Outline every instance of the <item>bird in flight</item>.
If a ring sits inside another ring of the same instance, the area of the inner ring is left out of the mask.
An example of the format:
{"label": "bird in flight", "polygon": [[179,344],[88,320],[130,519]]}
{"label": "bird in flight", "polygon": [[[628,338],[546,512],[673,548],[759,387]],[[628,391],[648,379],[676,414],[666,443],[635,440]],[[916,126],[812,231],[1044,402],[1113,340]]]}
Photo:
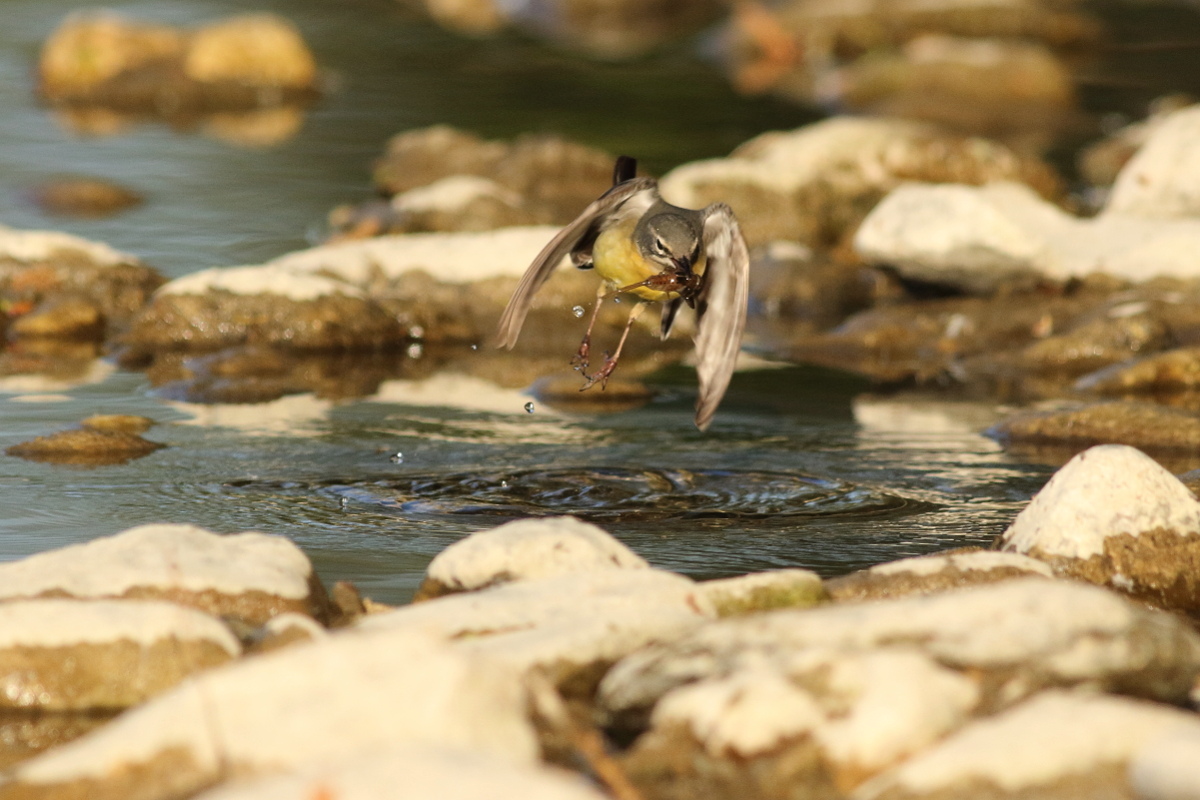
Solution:
{"label": "bird in flight", "polygon": [[[566,256],[577,269],[593,269],[603,279],[585,335],[572,362],[585,378],[584,390],[598,383],[603,387],[613,372],[632,325],[651,302],[663,303],[660,331],[665,340],[681,305],[688,304],[698,315],[695,336],[699,387],[694,424],[705,431],[728,387],[739,351],[747,314],[749,259],[747,246],[731,209],[723,203],[714,203],[701,210],[682,209],[661,199],[656,180],[636,177],[636,159],[621,155],[614,166],[614,186],[590,204],[543,248],[524,274],[501,317],[498,332],[498,347],[513,348],[535,295]],[[597,370],[589,374],[592,330],[603,300],[625,294],[635,299],[618,345]]]}

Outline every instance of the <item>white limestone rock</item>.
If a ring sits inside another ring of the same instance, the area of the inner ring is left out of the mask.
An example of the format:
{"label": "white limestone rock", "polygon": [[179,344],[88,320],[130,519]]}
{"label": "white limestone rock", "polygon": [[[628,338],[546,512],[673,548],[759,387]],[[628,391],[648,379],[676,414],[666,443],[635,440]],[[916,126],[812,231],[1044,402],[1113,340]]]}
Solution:
{"label": "white limestone rock", "polygon": [[230,775],[254,775],[301,768],[386,747],[413,744],[460,748],[519,764],[533,764],[537,755],[535,736],[525,714],[525,697],[516,672],[476,653],[468,654],[439,639],[409,631],[346,632],[248,659],[200,675],[124,715],[91,734],[16,765],[0,775],[0,798],[36,796],[46,798],[86,797],[96,800],[136,797],[151,800],[188,796]]}
{"label": "white limestone rock", "polygon": [[112,710],[134,705],[168,688],[195,672],[225,663],[241,654],[240,644],[227,627],[208,614],[171,603],[158,601],[41,599],[0,602],[0,707],[57,711]]}
{"label": "white limestone rock", "polygon": [[61,256],[66,253],[79,255],[99,266],[110,266],[141,263],[136,257],[116,250],[106,244],[55,231],[20,230],[0,225],[0,257],[12,259],[19,262],[31,262],[44,261]]}
{"label": "white limestone rock", "polygon": [[1200,721],[1194,715],[1171,707],[1117,697],[1050,690],[1006,712],[967,725],[957,733],[860,787],[853,795],[855,800],[898,800],[902,798],[986,796],[990,797],[1121,796],[1112,793],[1124,781],[1128,762],[1154,740],[1169,733],[1200,730]]}
{"label": "white limestone rock", "polygon": [[705,581],[698,584],[720,616],[731,616],[780,608],[800,608],[814,606],[828,599],[822,580],[816,572],[804,569],[782,569],[749,574],[730,578]]}
{"label": "white limestone rock", "polygon": [[1200,609],[1200,503],[1182,482],[1144,453],[1124,445],[1100,445],[1077,455],[1056,473],[1002,535],[1002,548],[1047,561],[1057,573],[1112,587],[1158,605],[1187,610]]}
{"label": "white limestone rock", "polygon": [[478,591],[438,599],[363,618],[356,625],[363,630],[414,630],[457,640],[461,649],[502,661],[522,671],[541,667],[558,683],[588,674],[650,643],[675,639],[715,616],[715,610],[695,583],[685,577],[654,569],[604,569],[520,581]]}
{"label": "white limestone rock", "polygon": [[647,562],[601,528],[572,517],[517,520],[492,529],[476,532],[448,547],[436,556],[426,570],[426,577],[416,595],[418,601],[449,594],[479,589],[512,581],[540,578],[598,569],[649,568]]}
{"label": "white limestone rock", "polygon": [[576,775],[538,765],[515,764],[469,751],[427,747],[402,746],[383,749],[363,755],[316,766],[310,766],[282,775],[232,783],[197,795],[195,800],[317,800],[322,796],[338,800],[495,800],[499,798],[518,798],[522,800],[603,800],[606,796]]}
{"label": "white limestone rock", "polygon": [[134,527],[115,535],[38,554],[13,562],[0,564],[0,600],[41,597],[162,599],[198,608],[216,616],[232,616],[258,626],[280,612],[293,611],[323,619],[328,616],[328,599],[306,555],[287,538],[252,532],[223,536],[193,525],[157,524]]}
{"label": "white limestone rock", "polygon": [[838,602],[892,598],[918,594],[928,594],[977,584],[998,582],[1018,577],[1036,576],[1053,577],[1053,571],[1042,561],[1016,553],[978,550],[971,552],[952,552],[913,557],[877,565],[867,569],[829,580],[826,584],[830,597]]}
{"label": "white limestone rock", "polygon": [[866,216],[854,239],[855,249],[869,262],[892,265],[906,278],[956,287],[966,291],[984,294],[1009,281],[1062,280],[1099,272],[1138,281],[1157,276],[1193,277],[1200,273],[1193,254],[1200,245],[1200,220],[1159,220],[1112,214],[1090,219],[1075,219],[1022,185],[1001,182],[978,187],[959,185],[905,184],[892,191]]}
{"label": "white limestone rock", "polygon": [[1130,760],[1128,768],[1128,781],[1139,800],[1193,800],[1200,797],[1200,771],[1197,767],[1200,762],[1200,726],[1190,725],[1173,729],[1146,742]]}
{"label": "white limestone rock", "polygon": [[782,664],[813,647],[855,652],[883,647],[912,646],[945,667],[987,675],[988,704],[1009,704],[1045,686],[1087,684],[1175,702],[1185,699],[1200,668],[1200,637],[1179,619],[1165,613],[1146,609],[1108,591],[1079,583],[1038,578],[1018,579],[920,597],[827,606],[803,611],[783,610],[709,623],[671,642],[642,648],[616,664],[600,682],[598,705],[613,719],[646,713],[667,691],[694,681],[728,675],[747,664],[763,661]]}
{"label": "white limestone rock", "polygon": [[1144,144],[1119,173],[1102,216],[1117,215],[1163,219],[1200,217],[1200,106],[1192,105],[1176,111],[1157,121]]}

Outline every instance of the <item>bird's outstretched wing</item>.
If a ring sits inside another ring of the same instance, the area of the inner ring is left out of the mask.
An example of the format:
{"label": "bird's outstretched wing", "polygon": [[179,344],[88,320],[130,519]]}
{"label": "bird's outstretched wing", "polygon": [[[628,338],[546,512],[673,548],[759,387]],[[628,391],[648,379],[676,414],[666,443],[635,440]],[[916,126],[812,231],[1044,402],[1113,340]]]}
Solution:
{"label": "bird's outstretched wing", "polygon": [[501,317],[498,328],[497,346],[509,348],[514,347],[534,296],[564,258],[587,233],[589,229],[617,210],[641,216],[657,196],[655,180],[647,178],[628,180],[614,187],[586,207],[582,213],[551,239],[534,260],[523,276]]}
{"label": "bird's outstretched wing", "polygon": [[701,431],[707,428],[729,384],[736,362],[746,321],[750,261],[747,246],[731,209],[723,203],[709,205],[704,211],[703,242],[707,261],[703,284],[697,304],[697,325],[696,344],[699,391],[696,407],[695,424]]}

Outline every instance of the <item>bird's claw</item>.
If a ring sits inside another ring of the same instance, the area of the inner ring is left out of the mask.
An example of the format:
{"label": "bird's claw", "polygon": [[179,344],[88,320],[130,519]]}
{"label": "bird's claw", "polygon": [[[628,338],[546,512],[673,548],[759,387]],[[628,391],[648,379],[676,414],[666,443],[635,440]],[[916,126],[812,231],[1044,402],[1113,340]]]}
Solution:
{"label": "bird's claw", "polygon": [[599,382],[602,390],[606,389],[607,381],[615,369],[617,364],[617,360],[610,357],[606,351],[604,365],[597,371],[590,376],[585,374],[586,381],[579,391],[585,391]]}
{"label": "bird's claw", "polygon": [[581,343],[577,352],[572,358],[570,362],[571,366],[577,371],[581,372],[586,377],[586,370],[589,365],[590,341],[590,337],[585,337]]}

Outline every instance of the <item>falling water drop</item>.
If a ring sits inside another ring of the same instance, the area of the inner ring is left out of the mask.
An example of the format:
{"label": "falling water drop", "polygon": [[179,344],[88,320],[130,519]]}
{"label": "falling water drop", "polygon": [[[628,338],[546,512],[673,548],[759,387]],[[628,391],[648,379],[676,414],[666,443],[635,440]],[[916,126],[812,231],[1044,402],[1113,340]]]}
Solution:
{"label": "falling water drop", "polygon": [[621,301],[621,297],[618,296],[613,298],[613,302],[617,304],[619,304],[623,301]]}
{"label": "falling water drop", "polygon": [[478,345],[476,344],[471,344],[469,348],[473,351],[477,351],[478,349]]}
{"label": "falling water drop", "polygon": [[532,414],[535,409],[535,404],[531,401],[524,404],[524,410],[528,413]]}
{"label": "falling water drop", "polygon": [[339,504],[340,508],[344,510],[348,507],[349,503],[349,499],[343,496],[339,500]]}
{"label": "falling water drop", "polygon": [[398,451],[394,455],[390,457],[390,461],[395,464],[402,464],[404,460],[403,453]]}
{"label": "falling water drop", "polygon": [[577,319],[583,316],[585,310],[583,306],[579,305],[575,305],[572,309],[573,314]]}

